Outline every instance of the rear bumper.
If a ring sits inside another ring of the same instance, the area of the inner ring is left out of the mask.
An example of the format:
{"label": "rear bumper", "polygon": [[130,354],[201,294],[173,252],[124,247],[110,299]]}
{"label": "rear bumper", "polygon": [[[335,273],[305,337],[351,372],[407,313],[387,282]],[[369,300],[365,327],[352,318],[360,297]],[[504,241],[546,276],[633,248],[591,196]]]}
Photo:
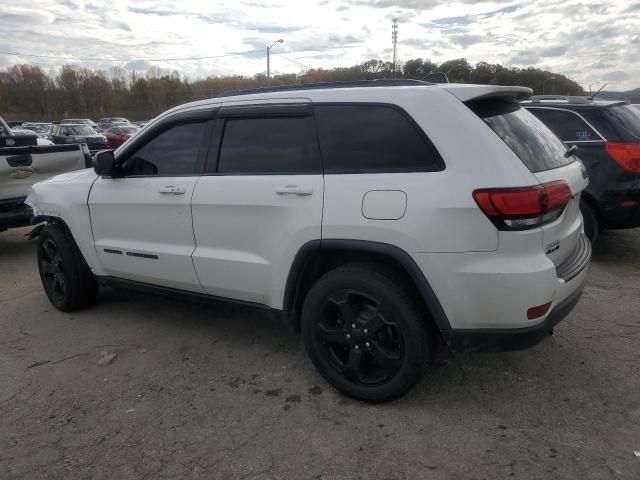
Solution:
{"label": "rear bumper", "polygon": [[503,329],[485,329],[451,330],[446,336],[446,340],[451,349],[456,352],[487,352],[512,351],[530,348],[540,342],[547,337],[552,329],[571,312],[580,299],[584,285],[584,279],[579,287],[569,296],[555,306],[547,316],[545,320],[539,324],[523,328]]}
{"label": "rear bumper", "polygon": [[[504,235],[500,252],[472,252],[460,254],[417,254],[413,257],[429,278],[430,283],[449,323],[445,329],[439,324],[442,337],[453,350],[459,352],[504,351],[523,349],[534,345],[545,337],[549,330],[567,315],[579,300],[587,276],[591,255],[591,245],[581,232],[573,251],[562,264],[556,266],[540,248],[541,235]],[[551,303],[549,312],[544,316],[530,320],[527,315],[528,309]],[[528,248],[522,248],[525,242],[531,242]],[[519,246],[516,251],[511,250],[515,243]]]}
{"label": "rear bumper", "polygon": [[603,228],[608,229],[623,229],[640,227],[640,200],[638,200],[639,203],[635,205],[626,207],[622,206],[601,212],[600,221]]}
{"label": "rear bumper", "polygon": [[631,182],[623,182],[616,190],[609,190],[600,195],[601,201],[596,203],[598,219],[602,227],[606,229],[622,229],[639,227],[640,225],[640,175],[635,175],[639,178]]}
{"label": "rear bumper", "polygon": [[0,231],[10,228],[16,228],[31,225],[32,209],[24,203],[25,197],[21,198],[17,198],[4,200],[0,200]]}

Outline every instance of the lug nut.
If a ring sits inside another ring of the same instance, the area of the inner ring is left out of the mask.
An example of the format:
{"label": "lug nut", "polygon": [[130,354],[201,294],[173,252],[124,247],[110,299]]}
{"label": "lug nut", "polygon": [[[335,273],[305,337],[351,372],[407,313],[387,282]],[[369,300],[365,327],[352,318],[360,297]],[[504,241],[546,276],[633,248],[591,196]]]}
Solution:
{"label": "lug nut", "polygon": [[354,346],[355,350],[359,350],[360,349],[359,345],[355,345],[355,348]]}
{"label": "lug nut", "polygon": [[369,348],[370,347],[370,343],[369,342],[365,342],[365,347]]}
{"label": "lug nut", "polygon": [[348,332],[346,335],[346,339],[350,339],[351,337],[351,336]]}
{"label": "lug nut", "polygon": [[351,326],[352,329],[355,329],[356,328],[356,324],[354,323],[352,323]]}
{"label": "lug nut", "polygon": [[364,330],[364,334],[368,334],[368,329],[365,328]]}

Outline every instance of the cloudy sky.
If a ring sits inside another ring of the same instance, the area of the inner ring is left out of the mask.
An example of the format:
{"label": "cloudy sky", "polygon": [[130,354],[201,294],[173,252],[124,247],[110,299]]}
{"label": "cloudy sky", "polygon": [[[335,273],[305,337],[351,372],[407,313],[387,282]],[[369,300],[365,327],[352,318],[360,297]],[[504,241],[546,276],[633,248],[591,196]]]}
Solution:
{"label": "cloudy sky", "polygon": [[141,71],[152,65],[177,70],[191,78],[236,73],[250,75],[266,70],[264,47],[281,37],[286,42],[273,48],[272,72],[296,72],[308,68],[349,66],[373,57],[391,61],[391,18],[399,18],[398,54],[400,61],[422,56],[436,62],[465,56],[471,63],[482,61],[520,67],[534,66],[565,74],[586,87],[607,82],[611,91],[640,87],[640,0],[496,0],[490,1],[394,0],[248,0],[220,1],[22,0],[18,2],[2,2],[0,9],[0,69],[18,63],[37,64],[53,70],[68,62],[102,70],[114,65]]}

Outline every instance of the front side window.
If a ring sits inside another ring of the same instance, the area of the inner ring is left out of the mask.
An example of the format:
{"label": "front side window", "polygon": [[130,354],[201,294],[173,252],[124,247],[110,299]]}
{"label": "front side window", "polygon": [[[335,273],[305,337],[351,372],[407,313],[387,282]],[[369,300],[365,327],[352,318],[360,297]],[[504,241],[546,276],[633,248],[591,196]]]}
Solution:
{"label": "front side window", "polygon": [[315,114],[322,157],[326,173],[406,172],[411,171],[438,171],[444,168],[442,159],[435,147],[402,112],[390,105],[345,104],[321,105],[315,105]]}
{"label": "front side window", "polygon": [[202,172],[198,153],[203,139],[206,126],[205,121],[176,124],[161,132],[128,157],[123,163],[121,167],[125,176],[153,175],[162,176],[173,176],[198,175]]}
{"label": "front side window", "polygon": [[288,117],[228,118],[225,122],[219,156],[218,172],[228,174],[278,174],[301,173],[320,173],[321,168],[317,144],[314,133],[312,117],[308,116]]}
{"label": "front side window", "polygon": [[598,141],[602,139],[598,135],[587,123],[574,113],[561,110],[532,108],[528,110],[541,120],[564,142]]}

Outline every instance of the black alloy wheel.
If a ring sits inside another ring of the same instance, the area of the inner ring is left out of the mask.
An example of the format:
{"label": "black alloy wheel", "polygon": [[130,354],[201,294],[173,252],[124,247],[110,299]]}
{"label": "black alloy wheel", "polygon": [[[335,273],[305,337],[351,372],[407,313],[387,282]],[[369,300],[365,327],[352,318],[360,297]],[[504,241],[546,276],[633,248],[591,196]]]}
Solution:
{"label": "black alloy wheel", "polygon": [[395,399],[407,392],[415,384],[434,357],[437,347],[438,334],[427,314],[412,294],[410,285],[390,271],[376,264],[348,264],[330,271],[317,280],[306,295],[302,312],[302,332],[306,350],[321,375],[338,390],[354,398],[371,402],[383,402]]}
{"label": "black alloy wheel", "polygon": [[43,285],[47,294],[55,305],[63,303],[66,296],[67,284],[60,251],[52,239],[47,239],[42,242],[39,263]]}
{"label": "black alloy wheel", "polygon": [[333,367],[335,371],[353,383],[368,386],[381,384],[392,378],[400,369],[404,346],[402,334],[397,323],[390,319],[385,318],[381,311],[379,302],[362,291],[354,290],[340,290],[328,297],[322,309],[321,320],[315,325],[317,341],[323,345],[319,350],[324,357],[324,361]]}
{"label": "black alloy wheel", "polygon": [[40,276],[45,291],[50,301],[57,309],[67,312],[76,310],[87,306],[94,302],[98,293],[98,284],[67,227],[57,223],[46,224],[40,233],[38,243],[37,257]]}

